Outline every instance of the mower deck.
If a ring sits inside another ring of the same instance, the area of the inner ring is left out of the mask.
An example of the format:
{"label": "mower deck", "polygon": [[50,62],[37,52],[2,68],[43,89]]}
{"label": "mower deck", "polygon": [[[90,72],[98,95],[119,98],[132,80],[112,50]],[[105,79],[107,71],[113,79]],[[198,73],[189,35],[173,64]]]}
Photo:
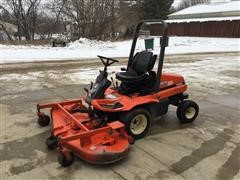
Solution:
{"label": "mower deck", "polygon": [[82,101],[80,98],[79,100],[67,101],[57,103],[47,104],[38,105],[39,116],[44,118],[44,114],[40,112],[40,109],[51,108],[52,130],[52,134],[51,138],[56,138],[58,142],[57,146],[59,151],[67,157],[68,157],[70,152],[73,153],[85,161],[96,164],[106,164],[114,162],[119,160],[123,158],[128,154],[129,150],[129,138],[124,129],[124,125],[120,121],[115,121],[107,124],[102,127],[98,127],[98,119],[93,117],[89,117],[89,113],[82,113],[78,112],[72,113],[72,109],[77,107],[84,109],[86,108],[82,105]]}

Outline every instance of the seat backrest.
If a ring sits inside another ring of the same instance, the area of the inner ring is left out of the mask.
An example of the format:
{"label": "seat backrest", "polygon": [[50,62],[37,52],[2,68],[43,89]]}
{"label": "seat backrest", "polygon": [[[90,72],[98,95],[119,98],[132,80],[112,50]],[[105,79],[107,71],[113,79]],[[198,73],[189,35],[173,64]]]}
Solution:
{"label": "seat backrest", "polygon": [[153,57],[153,53],[148,51],[143,51],[136,53],[133,59],[133,61],[131,65],[131,69],[135,71],[138,74],[144,74],[153,69],[156,59],[157,56],[155,54]]}

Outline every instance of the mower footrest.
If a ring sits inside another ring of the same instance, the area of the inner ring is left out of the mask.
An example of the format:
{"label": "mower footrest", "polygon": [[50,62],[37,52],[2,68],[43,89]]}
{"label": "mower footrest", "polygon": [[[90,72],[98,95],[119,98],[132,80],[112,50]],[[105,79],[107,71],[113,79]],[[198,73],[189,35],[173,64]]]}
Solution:
{"label": "mower footrest", "polygon": [[118,129],[124,128],[124,124],[119,121],[116,121],[106,124],[113,129],[115,130]]}

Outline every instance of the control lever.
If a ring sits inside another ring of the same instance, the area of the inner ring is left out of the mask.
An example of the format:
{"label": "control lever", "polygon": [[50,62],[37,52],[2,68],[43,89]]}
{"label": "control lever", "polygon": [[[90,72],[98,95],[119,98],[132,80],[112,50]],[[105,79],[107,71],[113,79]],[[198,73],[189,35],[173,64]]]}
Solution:
{"label": "control lever", "polygon": [[84,88],[85,91],[88,95],[89,91],[87,88]]}
{"label": "control lever", "polygon": [[93,87],[93,82],[91,82],[90,87],[91,90]]}
{"label": "control lever", "polygon": [[116,88],[116,87],[114,83],[113,77],[111,77],[112,85],[113,83],[114,88]]}

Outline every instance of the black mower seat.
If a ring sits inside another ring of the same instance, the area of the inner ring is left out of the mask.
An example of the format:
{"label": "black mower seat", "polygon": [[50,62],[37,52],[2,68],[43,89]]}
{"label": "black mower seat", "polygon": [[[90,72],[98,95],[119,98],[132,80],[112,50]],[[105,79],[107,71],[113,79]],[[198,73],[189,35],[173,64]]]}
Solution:
{"label": "black mower seat", "polygon": [[116,79],[117,79],[123,82],[138,82],[143,80],[148,76],[147,72],[151,71],[153,69],[157,56],[155,55],[152,54],[154,53],[147,51],[141,51],[143,52],[136,53],[130,66],[128,71],[124,72],[120,72],[116,74]]}
{"label": "black mower seat", "polygon": [[116,76],[117,79],[123,82],[137,82],[142,80],[146,78],[147,76],[147,74],[138,75],[136,72],[131,70],[132,71],[121,72],[117,73]]}

